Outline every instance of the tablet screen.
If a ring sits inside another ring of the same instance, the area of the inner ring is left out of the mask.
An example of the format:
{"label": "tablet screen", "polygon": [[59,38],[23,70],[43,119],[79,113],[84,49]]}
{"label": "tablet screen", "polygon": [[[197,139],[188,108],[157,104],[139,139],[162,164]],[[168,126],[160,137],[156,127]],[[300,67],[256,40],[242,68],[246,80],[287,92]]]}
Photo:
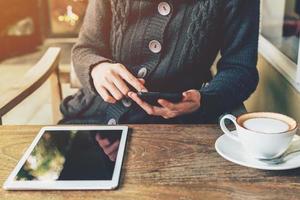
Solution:
{"label": "tablet screen", "polygon": [[122,132],[122,130],[80,130],[76,131],[70,130],[66,131],[52,130],[46,130],[20,169],[15,177],[15,181],[25,181],[36,180],[47,181],[70,180],[111,180],[113,175]]}

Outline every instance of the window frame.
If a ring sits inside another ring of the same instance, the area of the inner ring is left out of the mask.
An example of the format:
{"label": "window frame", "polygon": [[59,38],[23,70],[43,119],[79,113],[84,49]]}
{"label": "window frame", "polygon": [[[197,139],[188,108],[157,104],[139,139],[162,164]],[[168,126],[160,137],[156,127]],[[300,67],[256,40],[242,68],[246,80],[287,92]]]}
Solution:
{"label": "window frame", "polygon": [[[269,40],[260,33],[259,40],[259,53],[280,73],[300,94],[300,43],[299,41],[298,50],[298,56],[297,63],[296,63],[286,55]],[[261,3],[261,12],[263,12],[263,7]],[[261,22],[262,23],[262,19]],[[261,25],[262,28],[262,24]]]}

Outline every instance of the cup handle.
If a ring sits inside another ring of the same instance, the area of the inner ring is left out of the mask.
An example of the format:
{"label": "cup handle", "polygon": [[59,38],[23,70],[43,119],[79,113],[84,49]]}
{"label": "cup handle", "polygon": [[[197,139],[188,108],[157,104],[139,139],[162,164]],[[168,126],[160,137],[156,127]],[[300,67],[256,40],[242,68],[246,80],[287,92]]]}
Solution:
{"label": "cup handle", "polygon": [[226,126],[225,121],[227,119],[233,122],[237,130],[238,123],[237,125],[236,118],[236,117],[230,114],[226,114],[228,115],[223,116],[220,121],[220,126],[223,132],[228,136],[234,140],[239,141],[238,134],[239,133],[234,133],[234,132],[229,130]]}

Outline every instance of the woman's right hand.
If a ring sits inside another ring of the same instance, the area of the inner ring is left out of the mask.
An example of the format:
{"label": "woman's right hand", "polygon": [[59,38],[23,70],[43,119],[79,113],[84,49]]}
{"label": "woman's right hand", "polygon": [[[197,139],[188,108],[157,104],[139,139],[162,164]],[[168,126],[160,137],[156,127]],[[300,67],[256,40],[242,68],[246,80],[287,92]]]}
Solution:
{"label": "woman's right hand", "polygon": [[96,134],[96,136],[95,138],[100,147],[103,149],[104,153],[108,156],[111,161],[116,161],[116,159],[120,142],[120,140],[117,140],[113,142],[112,143],[109,139],[102,136],[100,135],[102,134]]}
{"label": "woman's right hand", "polygon": [[138,79],[129,72],[124,65],[117,63],[116,64],[112,63],[104,62],[96,66],[92,69],[91,74],[93,81],[95,89],[104,100],[109,103],[116,103],[117,100],[121,100],[125,96],[127,96],[130,90],[126,82],[138,91],[147,91],[144,85],[144,79]]}

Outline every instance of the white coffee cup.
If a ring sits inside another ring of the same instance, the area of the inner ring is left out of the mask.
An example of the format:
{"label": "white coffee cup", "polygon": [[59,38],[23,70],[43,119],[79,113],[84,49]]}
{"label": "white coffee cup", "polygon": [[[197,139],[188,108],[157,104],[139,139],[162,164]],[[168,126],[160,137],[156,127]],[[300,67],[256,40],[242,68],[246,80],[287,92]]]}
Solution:
{"label": "white coffee cup", "polygon": [[[234,116],[229,114],[222,117],[220,121],[220,125],[222,130],[226,135],[235,140],[241,143],[246,151],[255,158],[262,159],[269,159],[277,157],[283,154],[288,148],[292,140],[298,129],[297,122],[293,119],[287,116],[278,113],[264,112],[256,112],[254,113],[248,113],[241,115],[237,118]],[[227,119],[231,121],[235,124],[236,131],[231,131],[226,127],[225,120]]]}

